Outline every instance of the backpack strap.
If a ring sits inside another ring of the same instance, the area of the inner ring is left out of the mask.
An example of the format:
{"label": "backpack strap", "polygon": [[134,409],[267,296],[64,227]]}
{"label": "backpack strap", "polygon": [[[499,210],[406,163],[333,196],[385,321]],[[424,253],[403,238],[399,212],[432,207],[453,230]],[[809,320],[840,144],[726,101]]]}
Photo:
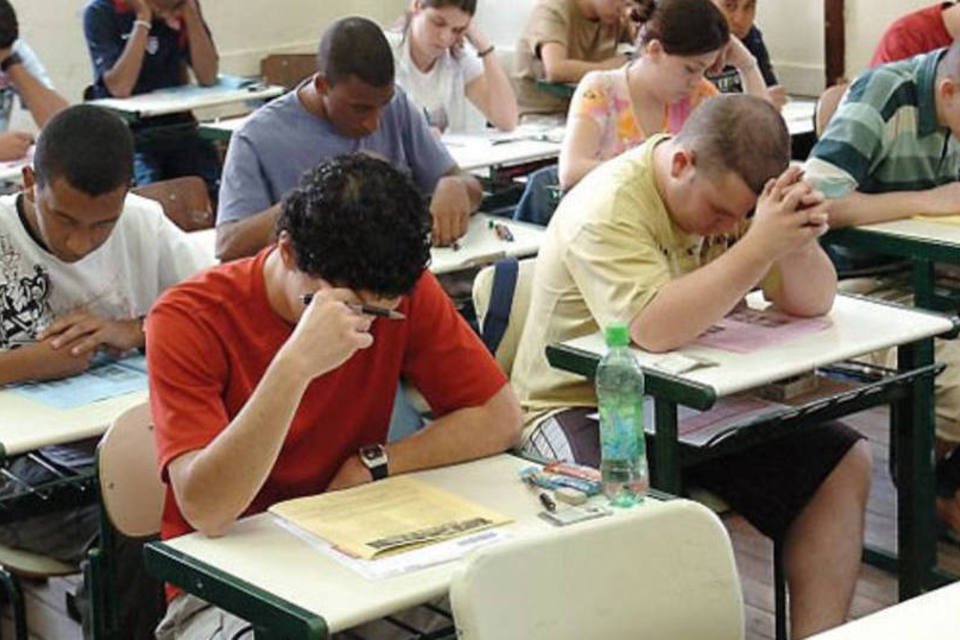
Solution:
{"label": "backpack strap", "polygon": [[518,258],[512,257],[498,261],[494,266],[494,275],[489,303],[482,327],[481,336],[484,343],[491,353],[495,354],[505,334],[509,321],[519,270]]}

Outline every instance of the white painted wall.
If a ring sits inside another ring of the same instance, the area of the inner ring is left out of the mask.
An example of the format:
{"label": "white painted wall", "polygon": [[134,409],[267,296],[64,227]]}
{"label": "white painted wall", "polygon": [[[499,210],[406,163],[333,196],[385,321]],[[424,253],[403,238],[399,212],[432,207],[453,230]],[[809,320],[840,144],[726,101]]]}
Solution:
{"label": "white painted wall", "polygon": [[[823,0],[762,0],[758,5],[758,24],[763,32],[776,69],[785,85],[793,92],[814,95],[822,90],[824,61],[823,50]],[[850,79],[866,68],[882,32],[888,24],[901,15],[933,3],[936,0],[845,0],[846,74]]]}
{"label": "white painted wall", "polygon": [[[326,25],[335,18],[349,14],[368,15],[382,24],[389,24],[406,9],[409,0],[201,0],[205,15],[212,30],[222,58],[222,69],[228,73],[257,74],[260,59],[270,52],[312,51]],[[758,10],[758,20],[781,80],[791,92],[814,95],[822,89],[823,67],[823,19],[822,0],[761,0]],[[91,68],[81,29],[80,15],[86,0],[12,0],[20,18],[22,33],[41,57],[58,88],[72,101],[78,101],[91,78]],[[930,3],[935,0],[846,0],[847,73],[852,76],[865,67],[882,30],[897,16]],[[481,0],[476,18],[503,55],[511,51],[522,30],[535,0]]]}
{"label": "white painted wall", "polygon": [[890,23],[902,15],[933,4],[937,0],[846,0],[846,67],[848,77],[852,78],[867,67],[870,59],[883,32]]}
{"label": "white painted wall", "polygon": [[759,0],[756,23],[761,30],[779,80],[791,94],[808,95],[817,95],[823,90],[824,62],[823,14],[822,0]]}
{"label": "white painted wall", "polygon": [[[323,30],[333,19],[350,14],[366,15],[382,23],[391,21],[402,13],[407,4],[406,0],[201,0],[201,5],[221,55],[221,68],[224,72],[251,75],[259,73],[259,59],[272,52],[314,51]],[[18,13],[22,34],[41,58],[58,89],[72,102],[80,101],[83,89],[91,82],[92,70],[82,31],[81,15],[85,0],[11,0]]]}

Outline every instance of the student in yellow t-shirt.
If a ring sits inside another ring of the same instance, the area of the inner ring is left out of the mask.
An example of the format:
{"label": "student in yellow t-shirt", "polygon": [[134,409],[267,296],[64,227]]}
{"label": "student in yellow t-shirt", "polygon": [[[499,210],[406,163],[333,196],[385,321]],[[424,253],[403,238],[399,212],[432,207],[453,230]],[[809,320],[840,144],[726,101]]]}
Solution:
{"label": "student in yellow t-shirt", "polygon": [[[765,296],[786,312],[801,316],[817,316],[832,308],[837,274],[816,239],[828,228],[824,196],[801,179],[800,169],[788,168],[790,139],[782,118],[771,104],[754,96],[730,95],[709,99],[694,111],[675,139],[660,134],[593,170],[564,198],[551,221],[537,260],[528,315],[513,370],[513,381],[525,413],[524,452],[593,465],[599,464],[598,424],[587,416],[597,410],[593,386],[582,377],[550,368],[545,356],[545,345],[593,333],[613,321],[628,322],[633,342],[648,351],[662,352],[690,342],[733,309],[751,289],[763,282]],[[865,505],[871,476],[870,448],[856,431],[833,421],[685,470],[685,478],[723,497],[765,535],[783,542],[790,597],[791,636],[798,639],[844,622],[859,571]],[[744,217],[755,208],[756,212],[748,228]]]}

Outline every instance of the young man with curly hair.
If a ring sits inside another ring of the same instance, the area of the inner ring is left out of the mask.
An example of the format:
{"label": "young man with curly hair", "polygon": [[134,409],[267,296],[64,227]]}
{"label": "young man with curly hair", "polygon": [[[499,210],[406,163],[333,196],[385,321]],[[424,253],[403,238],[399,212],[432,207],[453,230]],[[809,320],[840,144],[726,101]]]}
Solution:
{"label": "young man with curly hair", "polygon": [[[277,224],[278,242],[249,258],[225,264],[169,291],[154,307],[147,320],[150,391],[162,476],[168,487],[161,536],[168,538],[196,530],[208,536],[223,535],[237,518],[263,511],[278,500],[358,485],[387,476],[464,461],[503,451],[515,444],[519,434],[521,409],[503,374],[427,269],[431,216],[411,180],[384,161],[362,154],[334,158],[304,175],[300,187],[285,197]],[[158,638],[210,638],[204,631],[222,626],[224,638],[232,637],[246,625],[193,596],[172,592],[167,616],[158,630]],[[395,390],[401,375],[413,382],[432,406],[437,419],[413,436],[384,446]],[[401,312],[402,320],[364,314],[362,303]]]}

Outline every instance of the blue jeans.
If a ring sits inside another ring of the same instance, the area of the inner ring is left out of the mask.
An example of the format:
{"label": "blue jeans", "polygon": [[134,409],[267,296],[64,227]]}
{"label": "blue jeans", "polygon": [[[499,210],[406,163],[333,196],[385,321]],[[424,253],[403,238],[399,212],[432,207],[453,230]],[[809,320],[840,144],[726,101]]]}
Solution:
{"label": "blue jeans", "polygon": [[402,385],[398,385],[388,430],[387,441],[392,442],[399,440],[412,434],[418,430],[424,425],[424,421],[420,414],[411,404],[403,390]]}
{"label": "blue jeans", "polygon": [[515,220],[546,226],[559,202],[559,182],[557,165],[540,168],[529,175],[525,189],[518,203],[513,216]]}

